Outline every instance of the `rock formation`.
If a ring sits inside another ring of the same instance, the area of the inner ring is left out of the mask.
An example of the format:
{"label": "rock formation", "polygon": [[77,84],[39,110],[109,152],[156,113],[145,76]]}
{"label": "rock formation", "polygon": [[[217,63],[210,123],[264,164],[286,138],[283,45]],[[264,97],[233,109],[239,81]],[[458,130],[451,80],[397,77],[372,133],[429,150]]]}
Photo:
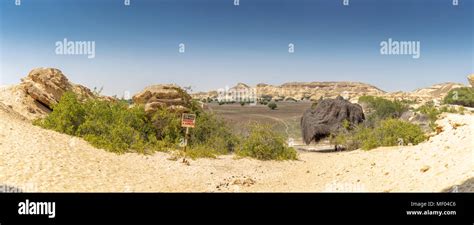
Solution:
{"label": "rock formation", "polygon": [[32,120],[43,117],[51,111],[54,104],[58,103],[62,95],[67,91],[71,91],[77,94],[80,99],[83,99],[94,96],[90,89],[70,82],[66,76],[59,70],[54,68],[37,68],[30,71],[28,75],[23,79],[19,85],[13,85],[0,88],[0,100],[7,106],[25,118]]}
{"label": "rock formation", "polygon": [[[277,86],[261,83],[255,86],[257,98],[261,99],[264,98],[268,100],[278,101],[289,100],[309,100],[316,101],[322,98],[334,98],[338,96],[342,96],[352,102],[357,102],[358,97],[366,95],[383,97],[388,99],[407,100],[422,104],[428,101],[432,101],[441,102],[450,90],[461,87],[466,87],[463,84],[450,82],[433,85],[429,87],[417,89],[413,91],[405,92],[400,91],[388,93],[374,86],[368,84],[357,82],[290,82]],[[211,91],[209,92],[201,92],[192,94],[193,98],[202,100],[207,99],[215,99],[219,96],[217,91]],[[248,87],[250,86],[240,83],[235,87]],[[469,75],[468,78],[473,83],[474,75]]]}
{"label": "rock formation", "polygon": [[39,68],[31,70],[27,77],[22,79],[21,86],[27,95],[28,95],[42,105],[49,109],[52,109],[53,105],[58,103],[62,95],[67,91],[71,91],[77,94],[79,98],[84,98],[93,97],[93,93],[87,88],[83,86],[74,84],[70,82],[66,76],[59,70],[54,68]]}
{"label": "rock formation", "polygon": [[[334,98],[341,95],[348,99],[355,98],[365,95],[374,95],[376,96],[383,95],[385,92],[371,85],[358,82],[290,82],[277,86],[261,83],[260,83],[255,86],[257,98],[265,98],[271,100],[278,101],[286,99],[295,100],[317,100],[321,98]],[[217,98],[218,94],[215,90],[210,92],[202,92],[191,95],[197,99],[204,99],[209,98],[213,99]],[[237,85],[229,90],[237,88],[249,88],[249,86],[239,82]]]}
{"label": "rock formation", "polygon": [[472,74],[467,77],[469,82],[472,88],[473,86],[474,88],[474,74]]}
{"label": "rock formation", "polygon": [[191,108],[191,96],[179,87],[175,85],[171,84],[161,84],[157,85],[153,85],[145,88],[145,89],[133,96],[133,104],[144,104],[146,113],[151,113],[155,112],[160,108],[167,108],[176,111],[186,111]]}
{"label": "rock formation", "polygon": [[306,110],[301,119],[301,125],[303,140],[307,145],[313,140],[318,141],[326,137],[342,128],[342,121],[347,120],[350,124],[352,126],[362,122],[365,118],[361,105],[351,103],[339,96],[335,99],[325,99],[319,102],[315,108]]}

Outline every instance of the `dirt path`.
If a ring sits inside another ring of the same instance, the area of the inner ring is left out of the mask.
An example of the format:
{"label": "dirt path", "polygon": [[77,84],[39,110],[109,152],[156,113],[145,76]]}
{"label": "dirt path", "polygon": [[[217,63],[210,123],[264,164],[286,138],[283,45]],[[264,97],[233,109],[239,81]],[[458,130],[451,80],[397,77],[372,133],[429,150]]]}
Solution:
{"label": "dirt path", "polygon": [[[138,191],[167,192],[210,192],[221,191],[284,192],[359,191],[391,192],[404,191],[429,192],[445,191],[455,185],[460,185],[462,191],[474,191],[471,186],[466,185],[474,176],[473,168],[474,132],[474,116],[450,114],[439,122],[445,128],[444,132],[417,146],[393,147],[379,148],[371,151],[329,152],[322,153],[300,152],[298,161],[261,161],[250,159],[235,159],[233,155],[222,156],[217,159],[206,159],[192,160],[189,166],[177,161],[168,160],[171,156],[165,152],[147,156],[130,153],[119,155],[94,148],[84,141],[77,138],[33,126],[27,121],[14,116],[8,111],[0,110],[0,185],[14,187],[27,191],[49,192],[53,191],[82,192]],[[454,129],[453,123],[464,124]]]}
{"label": "dirt path", "polygon": [[288,137],[290,136],[289,131],[289,125],[283,120],[279,118],[273,116],[258,114],[252,114],[250,115],[264,117],[269,118],[278,122],[282,123],[285,127],[285,132]]}

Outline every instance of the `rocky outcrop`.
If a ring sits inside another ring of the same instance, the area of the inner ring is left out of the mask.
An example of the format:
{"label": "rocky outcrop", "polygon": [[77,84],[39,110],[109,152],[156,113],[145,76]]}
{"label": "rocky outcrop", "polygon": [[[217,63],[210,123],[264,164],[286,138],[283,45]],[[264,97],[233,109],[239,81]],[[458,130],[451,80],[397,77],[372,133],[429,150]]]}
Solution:
{"label": "rocky outcrop", "polygon": [[[291,97],[294,99],[301,100],[308,99],[313,100],[317,100],[321,98],[334,98],[338,96],[342,96],[346,99],[350,99],[357,98],[363,95],[373,95],[377,96],[386,93],[374,86],[368,84],[357,82],[292,82],[290,83],[286,83],[282,85],[276,90],[283,96],[287,97]],[[268,94],[272,93],[272,91],[267,89]]]}
{"label": "rocky outcrop", "polygon": [[145,89],[133,96],[133,104],[143,104],[147,113],[152,113],[156,111],[161,108],[166,108],[175,111],[188,111],[191,107],[191,96],[179,87],[175,85],[171,84],[161,84],[157,85],[153,85],[145,88]]}
{"label": "rocky outcrop", "polygon": [[83,86],[74,84],[70,82],[66,76],[59,70],[54,68],[39,68],[31,70],[27,77],[23,78],[20,85],[26,94],[42,105],[48,109],[52,109],[53,105],[58,103],[60,99],[65,92],[70,91],[76,93],[79,98],[86,98],[94,96],[91,90]]}
{"label": "rocky outcrop", "polygon": [[[255,86],[255,91],[258,98],[262,98],[274,100],[282,100],[287,99],[300,101],[301,100],[318,100],[321,98],[334,98],[338,96],[342,96],[348,99],[357,98],[363,95],[373,95],[377,96],[385,94],[385,92],[372,85],[358,82],[291,82],[276,86],[268,84],[260,83]],[[202,92],[191,95],[197,99],[214,98],[214,99],[218,97],[218,93],[215,91],[211,92]],[[249,85],[239,83],[228,91],[238,88],[242,89],[249,88]]]}
{"label": "rocky outcrop", "polygon": [[325,99],[319,102],[316,107],[305,111],[301,119],[301,127],[303,140],[307,145],[313,140],[317,142],[323,138],[335,133],[343,127],[342,121],[347,120],[351,126],[361,123],[365,118],[361,105],[351,103],[340,96],[335,99]]}
{"label": "rocky outcrop", "polygon": [[84,99],[95,96],[90,89],[83,86],[72,83],[68,79],[60,70],[53,68],[37,68],[30,71],[26,77],[22,79],[20,84],[16,85],[5,86],[0,88],[0,101],[20,115],[30,120],[32,120],[46,116],[52,109],[54,104],[58,103],[63,94],[67,91],[73,91],[80,99]]}
{"label": "rocky outcrop", "polygon": [[[428,101],[442,102],[443,98],[454,88],[465,87],[463,84],[450,82],[433,85],[429,87],[417,89],[413,91],[405,92],[400,91],[388,93],[374,86],[368,84],[357,82],[289,82],[278,86],[262,83],[257,84],[255,87],[257,98],[277,101],[281,101],[286,99],[293,100],[307,100],[316,101],[320,99],[333,98],[340,96],[353,102],[357,102],[358,98],[365,95],[376,96],[382,97],[393,100],[408,100],[422,104]],[[192,94],[192,97],[196,99],[218,99],[218,91],[212,91],[210,92],[203,92]],[[247,84],[240,83],[235,87],[250,88]],[[474,74],[467,77],[472,86],[472,83],[474,78]]]}
{"label": "rocky outcrop", "polygon": [[436,84],[429,87],[417,89],[413,91],[409,92],[400,92],[402,91],[396,92],[388,93],[382,96],[380,96],[392,100],[408,100],[412,101],[416,103],[423,104],[429,101],[433,101],[437,104],[441,104],[445,96],[453,89],[461,87],[465,87],[465,85],[459,83],[445,82],[447,83]]}
{"label": "rocky outcrop", "polygon": [[472,88],[473,86],[474,88],[474,74],[472,74],[467,77],[467,78]]}

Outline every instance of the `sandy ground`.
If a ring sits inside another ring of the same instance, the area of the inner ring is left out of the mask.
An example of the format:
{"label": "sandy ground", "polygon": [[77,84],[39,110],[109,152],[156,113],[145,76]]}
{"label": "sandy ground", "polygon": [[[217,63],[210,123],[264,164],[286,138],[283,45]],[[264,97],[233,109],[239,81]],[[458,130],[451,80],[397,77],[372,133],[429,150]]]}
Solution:
{"label": "sandy ground", "polygon": [[[81,139],[36,127],[27,120],[22,119],[0,105],[0,188],[13,187],[25,191],[52,192],[217,192],[221,191],[260,192],[367,192],[436,192],[449,190],[474,191],[473,179],[474,175],[473,157],[474,147],[474,115],[464,115],[448,114],[438,122],[444,127],[444,132],[417,146],[386,147],[368,151],[359,150],[344,152],[299,152],[299,161],[261,161],[250,159],[236,159],[233,155],[222,156],[217,159],[206,159],[190,160],[190,165],[171,160],[171,155],[167,153],[157,153],[153,155],[141,155],[133,153],[119,155],[95,148]],[[462,124],[458,128],[453,128],[454,123]]]}

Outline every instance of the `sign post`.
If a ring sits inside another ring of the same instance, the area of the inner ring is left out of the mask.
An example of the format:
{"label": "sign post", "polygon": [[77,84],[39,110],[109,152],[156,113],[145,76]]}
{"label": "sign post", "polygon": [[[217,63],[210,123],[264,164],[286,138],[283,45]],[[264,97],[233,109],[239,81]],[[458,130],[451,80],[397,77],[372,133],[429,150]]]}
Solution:
{"label": "sign post", "polygon": [[184,155],[183,162],[185,162],[186,153],[186,149],[188,141],[189,128],[194,128],[195,126],[196,115],[194,114],[183,113],[182,115],[181,126],[186,128],[185,136],[184,141]]}

